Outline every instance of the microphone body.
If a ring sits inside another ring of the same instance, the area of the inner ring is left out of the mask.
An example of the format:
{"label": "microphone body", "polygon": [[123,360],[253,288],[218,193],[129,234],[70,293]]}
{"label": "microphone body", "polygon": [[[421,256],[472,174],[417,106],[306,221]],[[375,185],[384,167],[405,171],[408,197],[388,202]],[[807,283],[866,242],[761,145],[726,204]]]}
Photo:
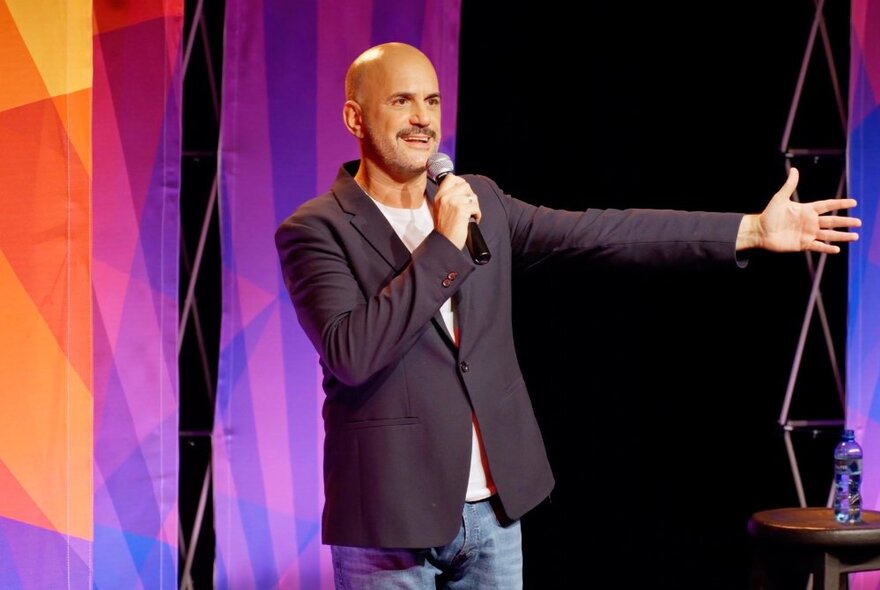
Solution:
{"label": "microphone body", "polygon": [[[491,255],[476,221],[472,217],[468,224],[468,231],[466,239],[466,246],[474,262],[480,265],[486,264],[490,260]],[[451,159],[448,155],[438,152],[429,157],[427,163],[427,174],[429,179],[433,182],[438,185],[442,182],[443,178],[454,171],[454,166]]]}

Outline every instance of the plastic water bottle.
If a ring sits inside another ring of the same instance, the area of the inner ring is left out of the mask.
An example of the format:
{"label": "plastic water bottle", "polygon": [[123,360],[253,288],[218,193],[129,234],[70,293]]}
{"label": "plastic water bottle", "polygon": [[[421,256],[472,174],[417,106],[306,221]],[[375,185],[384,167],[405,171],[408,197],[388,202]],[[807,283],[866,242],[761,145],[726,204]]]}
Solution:
{"label": "plastic water bottle", "polygon": [[861,495],[860,490],[863,454],[861,446],[855,441],[854,430],[844,430],[840,441],[834,449],[834,483],[833,510],[836,520],[841,523],[856,523],[861,521]]}

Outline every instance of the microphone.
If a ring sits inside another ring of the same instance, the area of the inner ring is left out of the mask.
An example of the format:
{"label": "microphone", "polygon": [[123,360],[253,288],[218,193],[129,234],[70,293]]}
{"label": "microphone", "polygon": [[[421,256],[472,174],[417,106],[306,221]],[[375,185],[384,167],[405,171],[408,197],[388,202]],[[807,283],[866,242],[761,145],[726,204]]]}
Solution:
{"label": "microphone", "polygon": [[[481,233],[478,225],[473,216],[468,223],[468,232],[466,240],[466,245],[473,260],[476,264],[483,265],[490,261],[491,255]],[[428,157],[426,166],[428,178],[433,182],[438,185],[442,182],[443,178],[454,171],[454,166],[450,157],[443,153],[437,152]]]}

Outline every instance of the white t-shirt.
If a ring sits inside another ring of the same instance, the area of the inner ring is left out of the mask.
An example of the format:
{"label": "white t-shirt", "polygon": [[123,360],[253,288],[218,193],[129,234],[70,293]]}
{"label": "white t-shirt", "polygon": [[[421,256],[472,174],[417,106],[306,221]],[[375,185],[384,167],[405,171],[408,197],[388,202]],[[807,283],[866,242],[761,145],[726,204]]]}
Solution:
{"label": "white t-shirt", "polygon": [[[373,201],[389,222],[401,240],[411,253],[434,228],[434,222],[426,198],[419,209],[389,207],[373,199]],[[475,501],[487,498],[496,491],[490,475],[475,415],[472,420],[472,443],[470,469],[466,501]],[[456,320],[451,298],[446,300],[439,310],[447,329],[458,346],[458,334]]]}

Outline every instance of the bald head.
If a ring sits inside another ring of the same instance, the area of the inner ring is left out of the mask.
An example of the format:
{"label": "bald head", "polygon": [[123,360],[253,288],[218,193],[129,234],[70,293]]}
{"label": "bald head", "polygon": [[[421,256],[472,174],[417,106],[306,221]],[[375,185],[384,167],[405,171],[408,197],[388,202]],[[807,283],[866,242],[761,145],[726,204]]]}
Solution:
{"label": "bald head", "polygon": [[374,46],[364,52],[356,58],[347,71],[345,82],[345,98],[362,104],[369,99],[369,87],[372,82],[380,84],[391,73],[395,71],[404,71],[414,68],[429,68],[436,79],[433,66],[427,56],[415,47],[404,43],[392,42]]}
{"label": "bald head", "polygon": [[424,183],[426,161],[429,155],[438,150],[441,137],[441,101],[436,71],[427,56],[415,47],[401,43],[387,43],[370,48],[358,57],[349,68],[346,78],[346,101],[343,107],[343,119],[350,133],[359,140],[362,164],[356,177],[365,186],[371,183],[367,177],[372,173],[372,179],[381,176],[396,183],[418,182]]}

